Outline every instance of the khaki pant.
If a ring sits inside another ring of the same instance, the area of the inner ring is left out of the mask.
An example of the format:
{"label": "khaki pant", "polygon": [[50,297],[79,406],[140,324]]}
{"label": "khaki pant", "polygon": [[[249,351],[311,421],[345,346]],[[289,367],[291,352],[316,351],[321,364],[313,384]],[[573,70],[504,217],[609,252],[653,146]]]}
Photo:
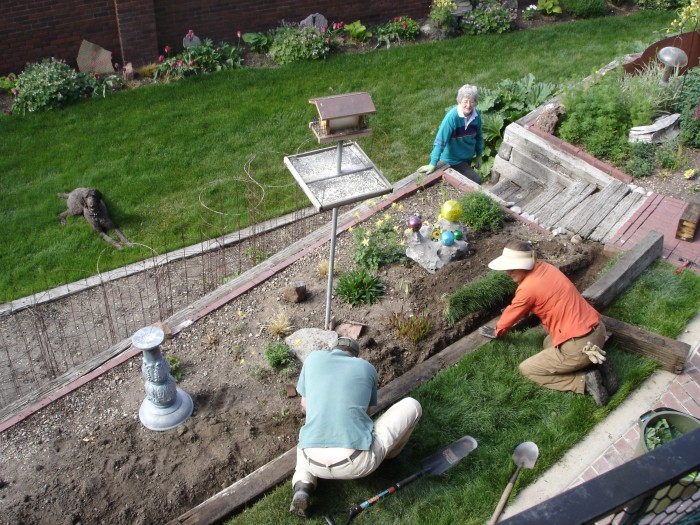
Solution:
{"label": "khaki pant", "polygon": [[580,351],[589,341],[602,349],[606,338],[606,330],[604,325],[601,321],[589,334],[568,340],[557,347],[553,346],[549,334],[545,339],[543,344],[544,350],[520,363],[519,368],[521,374],[544,387],[559,391],[571,391],[581,394],[585,393],[585,385],[584,381],[585,369],[592,365],[590,358]]}
{"label": "khaki pant", "polygon": [[398,455],[407,443],[414,429],[422,414],[421,404],[413,398],[405,398],[392,406],[380,417],[375,422],[373,432],[373,440],[369,450],[364,451],[351,461],[337,467],[326,467],[313,464],[305,457],[301,448],[297,448],[297,460],[295,472],[292,481],[292,487],[299,481],[310,483],[315,487],[318,478],[327,479],[354,479],[363,477],[376,470],[385,458],[392,458]]}

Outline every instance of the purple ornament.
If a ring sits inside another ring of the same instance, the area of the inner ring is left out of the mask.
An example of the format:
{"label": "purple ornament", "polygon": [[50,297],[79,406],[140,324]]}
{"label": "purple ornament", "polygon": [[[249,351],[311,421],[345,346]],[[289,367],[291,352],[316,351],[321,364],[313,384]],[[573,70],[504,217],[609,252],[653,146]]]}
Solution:
{"label": "purple ornament", "polygon": [[411,230],[415,232],[419,231],[422,225],[422,220],[420,215],[416,214],[409,218],[407,222],[408,226]]}
{"label": "purple ornament", "polygon": [[455,236],[453,232],[449,231],[444,231],[440,236],[440,243],[446,246],[450,246],[454,244],[455,240]]}

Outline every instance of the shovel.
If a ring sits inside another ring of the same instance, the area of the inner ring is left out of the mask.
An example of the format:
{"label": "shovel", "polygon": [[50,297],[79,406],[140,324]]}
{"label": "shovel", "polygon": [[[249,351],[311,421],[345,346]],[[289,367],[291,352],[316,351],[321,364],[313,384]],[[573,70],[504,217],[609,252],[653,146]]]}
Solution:
{"label": "shovel", "polygon": [[344,525],[349,524],[352,519],[365,509],[373,505],[382,498],[393,493],[411,483],[420,477],[425,474],[439,475],[445,472],[465,457],[472,451],[477,448],[477,441],[469,435],[463,437],[436,453],[428,457],[424,458],[421,462],[421,470],[402,480],[393,484],[393,485],[367,500],[348,509],[332,513],[323,517],[328,525],[337,525],[332,516],[338,514],[343,514],[345,518]]}
{"label": "shovel", "polygon": [[537,461],[539,453],[539,449],[534,442],[529,441],[519,444],[515,449],[512,458],[517,468],[511,478],[501,498],[493,515],[487,525],[494,525],[498,520],[503,510],[513,488],[521,469],[524,467],[528,469],[532,469]]}

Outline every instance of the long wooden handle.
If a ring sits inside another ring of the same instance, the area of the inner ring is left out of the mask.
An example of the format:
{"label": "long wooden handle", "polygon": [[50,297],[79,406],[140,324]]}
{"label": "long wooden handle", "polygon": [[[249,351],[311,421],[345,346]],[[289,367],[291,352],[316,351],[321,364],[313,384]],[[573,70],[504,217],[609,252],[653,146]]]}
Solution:
{"label": "long wooden handle", "polygon": [[495,511],[487,525],[494,525],[498,520],[504,508],[512,490],[519,473],[522,467],[518,466],[515,471],[510,480],[503,493]]}

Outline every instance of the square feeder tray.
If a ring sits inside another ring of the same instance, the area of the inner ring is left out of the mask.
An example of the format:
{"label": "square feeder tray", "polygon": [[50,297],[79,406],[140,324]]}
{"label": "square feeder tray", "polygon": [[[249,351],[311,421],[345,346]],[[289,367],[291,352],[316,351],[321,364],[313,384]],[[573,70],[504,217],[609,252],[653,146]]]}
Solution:
{"label": "square feeder tray", "polygon": [[284,157],[284,162],[314,206],[317,211],[325,211],[386,194],[391,193],[393,189],[391,185],[356,142],[350,142],[343,144],[339,142],[337,147],[331,147]]}

